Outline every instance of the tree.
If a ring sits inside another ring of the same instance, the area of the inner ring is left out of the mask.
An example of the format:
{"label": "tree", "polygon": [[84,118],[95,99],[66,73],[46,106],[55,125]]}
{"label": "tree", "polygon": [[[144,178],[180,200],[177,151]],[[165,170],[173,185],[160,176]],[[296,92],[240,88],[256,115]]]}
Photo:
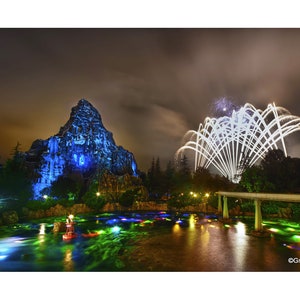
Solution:
{"label": "tree", "polygon": [[168,199],[171,195],[171,194],[175,187],[175,177],[176,175],[174,165],[171,161],[168,161],[165,172],[164,173],[163,180],[164,186],[164,190],[167,197]]}
{"label": "tree", "polygon": [[94,180],[90,185],[87,191],[83,196],[82,199],[86,205],[93,209],[97,210],[101,210],[105,204],[106,203],[105,196],[105,195],[100,193],[98,188],[99,184],[98,185],[98,180]]}
{"label": "tree", "polygon": [[205,168],[198,167],[196,171],[194,173],[192,183],[193,181],[193,190],[203,191],[203,192],[212,190],[213,188],[213,177],[209,170]]}
{"label": "tree", "polygon": [[253,166],[247,169],[246,169],[242,175],[239,185],[243,188],[248,192],[270,192],[274,190],[274,186],[268,179],[265,173],[263,168],[260,166]]}
{"label": "tree", "polygon": [[31,198],[32,194],[32,190],[31,181],[30,182],[28,171],[26,167],[24,154],[20,150],[20,144],[19,141],[13,149],[12,153],[12,157],[8,159],[3,167],[0,172],[0,192],[3,197],[8,198],[12,200],[16,200],[25,201]]}
{"label": "tree", "polygon": [[67,176],[60,176],[57,180],[52,183],[50,195],[53,197],[60,199],[65,199],[72,200],[71,198],[77,199],[78,198],[81,187],[81,183]]}
{"label": "tree", "polygon": [[259,166],[253,166],[245,171],[242,176],[239,186],[245,189],[249,192],[264,192],[287,193],[294,193],[300,191],[300,159],[298,158],[285,157],[283,151],[279,149],[274,150],[270,150],[266,155]]}
{"label": "tree", "polygon": [[107,202],[114,203],[120,202],[120,198],[124,192],[135,190],[136,200],[140,201],[147,198],[147,192],[143,185],[142,181],[140,178],[127,174],[118,176],[106,170],[102,175],[98,182],[97,192],[101,194],[105,198]]}
{"label": "tree", "polygon": [[149,192],[150,196],[153,200],[159,200],[162,196],[164,192],[163,181],[163,175],[161,170],[160,161],[159,157],[155,160],[153,157],[152,161],[150,169],[149,169],[147,174],[146,185]]}
{"label": "tree", "polygon": [[189,165],[188,158],[184,155],[177,163],[176,183],[176,186],[180,192],[185,191],[191,190],[192,186],[191,182],[192,178],[192,173]]}
{"label": "tree", "polygon": [[[293,165],[297,162],[289,157],[285,157],[283,151],[279,149],[270,150],[262,161],[261,166],[266,177],[266,180],[272,184],[272,189],[271,191],[279,193],[290,192],[291,187],[291,183],[294,179],[294,176],[297,176],[297,173]],[[269,189],[264,191],[270,191]]]}

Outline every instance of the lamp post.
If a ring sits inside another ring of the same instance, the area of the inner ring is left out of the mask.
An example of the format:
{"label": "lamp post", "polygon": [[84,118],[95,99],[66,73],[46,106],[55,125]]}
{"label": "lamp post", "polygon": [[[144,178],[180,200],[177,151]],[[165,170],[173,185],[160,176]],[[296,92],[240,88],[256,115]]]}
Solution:
{"label": "lamp post", "polygon": [[205,205],[205,213],[207,213],[208,200],[210,195],[210,193],[206,192],[204,196],[206,198]]}

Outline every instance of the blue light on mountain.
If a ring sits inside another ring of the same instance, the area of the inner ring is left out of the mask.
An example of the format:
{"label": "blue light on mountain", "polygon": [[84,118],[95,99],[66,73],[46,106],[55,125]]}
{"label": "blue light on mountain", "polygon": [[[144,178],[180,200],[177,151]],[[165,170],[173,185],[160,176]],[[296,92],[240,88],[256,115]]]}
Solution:
{"label": "blue light on mountain", "polygon": [[69,119],[65,125],[61,127],[58,133],[46,140],[38,140],[34,142],[31,148],[28,152],[28,158],[36,173],[38,180],[33,184],[34,194],[34,199],[41,199],[44,194],[50,192],[53,182],[63,175],[69,176],[74,172],[79,172],[83,177],[93,175],[99,167],[107,169],[116,174],[121,175],[127,173],[138,177],[138,169],[134,157],[132,153],[115,144],[112,133],[106,130],[102,122],[101,117],[97,110],[87,101],[83,99],[78,102],[78,105],[72,108],[71,114]]}
{"label": "blue light on mountain", "polygon": [[79,166],[84,166],[85,164],[85,158],[83,154],[81,154],[79,160]]}

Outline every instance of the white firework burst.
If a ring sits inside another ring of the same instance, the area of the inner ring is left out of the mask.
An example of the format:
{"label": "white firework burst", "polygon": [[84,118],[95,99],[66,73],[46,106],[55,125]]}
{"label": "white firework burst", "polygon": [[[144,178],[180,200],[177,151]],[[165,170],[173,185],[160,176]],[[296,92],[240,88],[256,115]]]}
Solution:
{"label": "white firework burst", "polygon": [[256,109],[253,105],[247,103],[237,111],[233,110],[231,116],[225,116],[217,118],[206,118],[204,124],[200,124],[198,130],[189,130],[184,137],[185,144],[176,151],[176,158],[187,150],[192,150],[195,158],[194,165],[195,170],[199,167],[204,168],[208,168],[212,166],[220,173],[233,182],[239,182],[242,173],[246,166],[251,166],[264,157],[269,150],[281,148],[287,157],[287,152],[284,138],[290,134],[300,129],[300,118],[296,116],[291,115],[289,111],[282,107],[278,107],[274,104],[269,104],[265,110]]}

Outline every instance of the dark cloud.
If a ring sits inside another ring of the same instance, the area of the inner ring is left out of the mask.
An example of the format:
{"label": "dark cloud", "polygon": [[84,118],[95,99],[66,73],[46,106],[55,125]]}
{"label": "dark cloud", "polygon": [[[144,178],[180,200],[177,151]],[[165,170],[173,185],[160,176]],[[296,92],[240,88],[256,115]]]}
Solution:
{"label": "dark cloud", "polygon": [[[1,100],[0,123],[0,155],[5,158],[19,140],[24,150],[28,149],[33,141],[38,138],[46,138],[58,132],[60,126],[67,121],[72,107],[83,97],[90,101],[99,110],[106,128],[113,132],[116,142],[134,153],[142,169],[148,169],[153,156],[160,156],[162,162],[172,159],[186,130],[198,128],[199,123],[212,113],[212,102],[226,96],[239,105],[249,102],[263,110],[270,101],[286,108],[296,115],[300,115],[300,106],[298,105],[300,80],[300,29],[187,29],[183,28],[157,29],[153,28],[103,29],[99,28],[87,29],[48,29],[34,28],[32,29],[0,29],[0,82]],[[292,141],[292,149],[299,149],[297,141]]]}

